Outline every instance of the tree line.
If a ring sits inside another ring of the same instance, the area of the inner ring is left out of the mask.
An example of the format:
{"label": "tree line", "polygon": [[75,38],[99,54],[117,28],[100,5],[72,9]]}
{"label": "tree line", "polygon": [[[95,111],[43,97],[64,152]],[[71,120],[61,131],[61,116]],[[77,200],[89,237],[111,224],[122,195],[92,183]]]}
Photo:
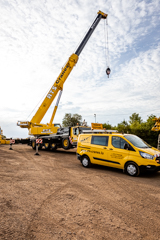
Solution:
{"label": "tree line", "polygon": [[[152,146],[157,147],[157,143],[159,132],[157,132],[151,131],[151,130],[155,123],[153,120],[154,116],[155,118],[156,116],[152,114],[149,116],[148,117],[146,121],[144,121],[138,113],[134,113],[129,117],[129,121],[124,120],[121,122],[116,125],[118,126],[112,126],[111,124],[107,123],[103,123],[103,128],[109,129],[116,130],[121,133],[125,133],[134,134],[138,136]],[[77,124],[82,125],[82,116],[78,114],[74,114],[66,113],[62,121],[62,125],[63,127],[72,126],[76,126]]]}

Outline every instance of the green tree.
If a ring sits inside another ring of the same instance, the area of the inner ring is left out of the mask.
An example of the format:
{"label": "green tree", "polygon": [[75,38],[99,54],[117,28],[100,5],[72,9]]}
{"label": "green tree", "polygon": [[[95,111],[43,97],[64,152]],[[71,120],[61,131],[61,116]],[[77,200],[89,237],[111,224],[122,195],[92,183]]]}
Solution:
{"label": "green tree", "polygon": [[152,146],[157,147],[158,134],[160,133],[156,132],[155,132],[151,130],[154,124],[154,121],[152,120],[155,116],[153,114],[147,117],[149,118],[146,121],[146,122],[141,123],[141,124],[137,132],[137,135]]}
{"label": "green tree", "polygon": [[124,132],[125,133],[130,132],[130,126],[127,121],[123,120],[122,122],[117,125],[117,128],[118,132]]}
{"label": "green tree", "polygon": [[104,123],[103,125],[103,129],[104,128],[109,130],[113,128],[112,127],[111,124],[107,123]]}
{"label": "green tree", "polygon": [[148,119],[144,122],[143,123],[141,116],[140,118],[139,114],[133,113],[130,117],[130,133],[138,136],[148,143],[152,146],[157,147],[158,132],[151,131],[151,130],[154,124],[154,121],[152,119],[156,116],[152,114],[146,118]]}
{"label": "green tree", "polygon": [[138,115],[140,114],[134,113],[129,117],[130,121],[129,119],[130,127],[130,131],[131,133],[139,136],[140,128],[141,130],[141,125],[143,121],[141,117]]}
{"label": "green tree", "polygon": [[70,113],[66,113],[62,121],[62,126],[65,127],[72,126],[76,126],[78,122],[79,125],[81,125],[82,120],[82,116],[78,114],[73,114],[73,115]]}
{"label": "green tree", "polygon": [[132,124],[135,125],[138,123],[141,124],[142,122],[142,118],[138,115],[140,114],[134,113],[128,118],[130,119],[129,122],[132,126]]}

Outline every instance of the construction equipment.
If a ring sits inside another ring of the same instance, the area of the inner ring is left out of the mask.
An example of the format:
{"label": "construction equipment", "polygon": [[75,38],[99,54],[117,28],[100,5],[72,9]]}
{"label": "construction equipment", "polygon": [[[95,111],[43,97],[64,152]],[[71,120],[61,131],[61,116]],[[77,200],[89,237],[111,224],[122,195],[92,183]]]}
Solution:
{"label": "construction equipment", "polygon": [[[75,52],[69,58],[69,59],[63,68],[55,82],[37,111],[29,123],[29,121],[21,122],[23,121],[18,121],[17,125],[21,127],[22,128],[28,128],[29,130],[29,135],[33,135],[35,137],[33,138],[31,138],[32,147],[35,148],[34,143],[35,145],[35,138],[43,138],[46,145],[47,146],[54,148],[55,144],[57,146],[62,146],[65,150],[70,145],[70,141],[64,141],[64,139],[68,139],[70,135],[74,135],[72,137],[72,141],[76,140],[77,142],[77,134],[73,134],[77,132],[80,131],[80,127],[70,128],[69,127],[66,131],[66,128],[60,128],[59,124],[53,124],[53,122],[58,106],[62,92],[63,88],[63,85],[73,68],[76,64],[78,60],[80,54],[97,26],[101,19],[106,19],[108,15],[100,11],[96,14],[98,14],[96,18],[92,24],[84,38]],[[59,95],[52,115],[49,123],[45,124],[42,124],[41,121],[49,108],[51,104],[57,95],[59,91]],[[63,135],[63,137],[62,138],[59,136]],[[60,129],[58,132],[59,127]],[[43,137],[46,136],[46,138]],[[45,140],[48,139],[50,140]],[[66,138],[65,137],[66,134]]]}
{"label": "construction equipment", "polygon": [[[156,118],[156,117],[151,120],[155,121],[155,125],[153,126],[151,130],[154,131],[160,131],[160,117],[158,118]],[[160,151],[160,135],[159,133],[158,140],[157,149],[159,149]]]}
{"label": "construction equipment", "polygon": [[0,126],[0,145],[3,144],[10,144],[10,139],[5,138],[3,134],[3,131]]}
{"label": "construction equipment", "polygon": [[56,134],[52,134],[48,136],[39,136],[38,140],[36,137],[34,137],[30,138],[29,146],[30,144],[34,150],[35,148],[36,150],[36,143],[38,143],[38,149],[42,149],[43,147],[47,150],[55,150],[58,148],[62,148],[66,150],[71,149],[69,148],[74,148],[78,145],[77,144],[78,135],[84,131],[85,130],[89,130],[92,128],[85,126],[77,126],[73,127],[69,127],[61,128],[58,129]]}
{"label": "construction equipment", "polygon": [[[77,62],[80,54],[85,46],[96,27],[102,18],[105,19],[107,18],[107,14],[103,13],[104,12],[99,11],[97,16],[84,38],[75,52],[75,53],[70,56],[69,59],[63,68],[61,72],[53,85],[42,103],[36,113],[33,117],[29,123],[29,121],[21,122],[23,121],[18,121],[17,125],[21,127],[22,128],[28,128],[29,130],[29,135],[39,136],[40,135],[49,135],[57,132],[57,131],[60,126],[58,124],[58,126],[54,124],[53,123],[54,118],[63,89],[63,85],[68,76]],[[50,123],[44,124],[40,123],[46,113],[51,104],[57,95],[58,91],[59,92],[59,96],[51,118]]]}
{"label": "construction equipment", "polygon": [[154,131],[160,131],[160,117],[158,118],[156,118],[156,117],[151,120],[155,121],[155,125],[153,126],[151,130]]}

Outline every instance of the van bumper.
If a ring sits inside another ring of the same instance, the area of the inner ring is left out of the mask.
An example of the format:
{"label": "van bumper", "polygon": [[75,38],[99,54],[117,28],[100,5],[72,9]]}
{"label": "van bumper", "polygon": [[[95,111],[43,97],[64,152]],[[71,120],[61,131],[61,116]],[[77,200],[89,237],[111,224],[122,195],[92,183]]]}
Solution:
{"label": "van bumper", "polygon": [[151,172],[155,172],[160,171],[160,166],[151,165],[147,165],[147,166],[142,165],[140,166],[139,167],[141,172],[150,171]]}
{"label": "van bumper", "polygon": [[80,156],[77,152],[77,159],[81,161],[81,154]]}

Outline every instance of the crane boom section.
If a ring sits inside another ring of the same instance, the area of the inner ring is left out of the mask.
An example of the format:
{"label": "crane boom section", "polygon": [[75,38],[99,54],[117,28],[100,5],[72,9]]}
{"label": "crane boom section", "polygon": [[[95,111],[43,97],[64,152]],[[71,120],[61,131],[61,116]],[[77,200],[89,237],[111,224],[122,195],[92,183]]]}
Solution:
{"label": "crane boom section", "polygon": [[36,113],[31,120],[31,123],[40,123],[45,114],[59,91],[63,89],[63,85],[68,76],[77,62],[78,61],[78,57],[76,54],[72,54],[69,59],[68,61],[64,67],[53,85],[42,103]]}
{"label": "crane boom section", "polygon": [[102,18],[105,19],[106,19],[108,15],[100,11],[96,14],[98,14],[96,18],[89,29],[83,40],[77,49],[75,53],[76,54],[79,56],[85,46],[92,34],[95,29]]}

